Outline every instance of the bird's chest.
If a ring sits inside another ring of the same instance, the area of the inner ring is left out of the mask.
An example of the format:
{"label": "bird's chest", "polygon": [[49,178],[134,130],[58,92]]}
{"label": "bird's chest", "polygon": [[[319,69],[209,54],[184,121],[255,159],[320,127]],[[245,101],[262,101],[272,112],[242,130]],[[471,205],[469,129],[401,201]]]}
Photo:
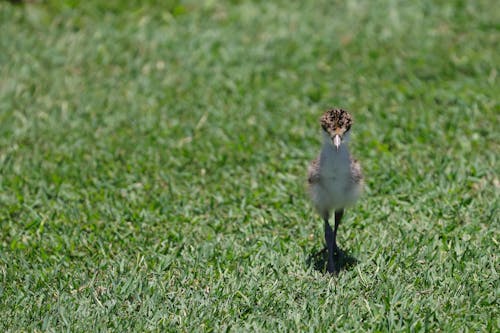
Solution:
{"label": "bird's chest", "polygon": [[346,190],[349,186],[350,182],[350,164],[348,158],[337,159],[331,159],[324,161],[324,164],[321,169],[321,174],[322,182],[332,197],[337,198],[341,197],[345,194]]}
{"label": "bird's chest", "polygon": [[335,155],[331,154],[323,154],[320,163],[321,176],[331,179],[333,181],[341,180],[349,176],[350,170],[350,159],[348,153],[339,153]]}
{"label": "bird's chest", "polygon": [[348,170],[338,170],[335,172],[325,172],[322,176],[325,185],[327,186],[329,190],[338,192],[339,191],[345,190],[347,186],[349,183],[350,179]]}

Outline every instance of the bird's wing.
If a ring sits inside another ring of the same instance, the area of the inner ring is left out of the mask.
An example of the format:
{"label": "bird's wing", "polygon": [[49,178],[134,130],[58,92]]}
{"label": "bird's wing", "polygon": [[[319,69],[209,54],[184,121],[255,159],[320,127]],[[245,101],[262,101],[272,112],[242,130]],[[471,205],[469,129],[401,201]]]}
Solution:
{"label": "bird's wing", "polygon": [[319,161],[319,157],[318,157],[312,161],[309,166],[308,173],[308,183],[311,184],[316,183],[320,181],[320,177],[319,166],[320,165]]}
{"label": "bird's wing", "polygon": [[361,170],[361,166],[359,162],[356,159],[352,158],[351,159],[351,178],[354,184],[359,184],[363,182],[363,178],[364,178]]}

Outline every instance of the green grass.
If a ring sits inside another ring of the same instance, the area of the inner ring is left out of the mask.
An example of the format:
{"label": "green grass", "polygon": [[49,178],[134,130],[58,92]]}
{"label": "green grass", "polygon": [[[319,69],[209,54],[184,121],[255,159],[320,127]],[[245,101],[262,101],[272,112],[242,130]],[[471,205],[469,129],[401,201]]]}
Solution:
{"label": "green grass", "polygon": [[[495,1],[313,1],[218,1],[84,2],[57,0],[16,5],[0,1],[0,331],[215,331],[430,331],[499,331],[499,204],[500,108],[499,104],[500,18]],[[366,178],[366,192],[357,205],[347,211],[339,232],[339,244],[358,260],[357,265],[332,278],[307,264],[308,258],[323,247],[322,223],[309,204],[305,189],[306,165],[320,149],[319,115],[333,105],[351,110],[355,118],[351,148],[362,164]]]}

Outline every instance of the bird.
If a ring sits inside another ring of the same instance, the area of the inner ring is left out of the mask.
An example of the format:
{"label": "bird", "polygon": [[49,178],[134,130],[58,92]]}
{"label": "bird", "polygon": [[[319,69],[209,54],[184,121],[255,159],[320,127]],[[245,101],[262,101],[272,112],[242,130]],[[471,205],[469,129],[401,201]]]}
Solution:
{"label": "bird", "polygon": [[[323,141],[320,153],[309,165],[307,179],[310,198],[316,210],[323,220],[326,246],[328,256],[327,269],[328,273],[337,274],[340,270],[340,257],[341,251],[337,245],[337,232],[346,207],[350,206],[357,201],[361,193],[364,179],[359,162],[352,157],[348,147],[353,119],[349,112],[340,108],[334,108],[324,112],[320,119]],[[330,214],[334,212],[334,228],[329,224]]]}

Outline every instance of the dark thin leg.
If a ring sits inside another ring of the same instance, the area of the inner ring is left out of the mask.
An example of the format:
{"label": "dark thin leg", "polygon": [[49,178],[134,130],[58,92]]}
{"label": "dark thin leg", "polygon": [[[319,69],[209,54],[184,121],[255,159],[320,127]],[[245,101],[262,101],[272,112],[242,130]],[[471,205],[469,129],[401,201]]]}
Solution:
{"label": "dark thin leg", "polygon": [[327,267],[327,271],[331,273],[335,272],[335,265],[334,261],[333,256],[335,245],[334,232],[331,227],[328,221],[329,219],[329,214],[327,213],[323,214],[324,224],[325,236],[325,240],[327,247],[328,260]]}
{"label": "dark thin leg", "polygon": [[338,228],[342,218],[343,217],[344,209],[340,209],[340,210],[335,211],[335,223],[333,233],[333,246],[335,254],[337,254],[339,253],[339,249],[337,245],[336,239],[337,233]]}
{"label": "dark thin leg", "polygon": [[335,211],[335,223],[333,231],[328,221],[329,219],[329,213],[323,214],[325,234],[325,239],[327,247],[328,252],[328,256],[327,271],[330,273],[338,273],[340,269],[339,263],[339,259],[340,251],[337,245],[336,241],[337,231],[343,215],[344,209],[339,210]]}

